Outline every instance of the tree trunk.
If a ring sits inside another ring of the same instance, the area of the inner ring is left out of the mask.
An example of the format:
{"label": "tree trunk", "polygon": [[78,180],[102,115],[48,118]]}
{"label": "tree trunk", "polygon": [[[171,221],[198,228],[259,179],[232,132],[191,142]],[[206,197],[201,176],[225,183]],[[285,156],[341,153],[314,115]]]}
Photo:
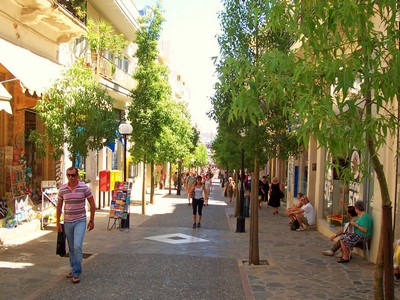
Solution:
{"label": "tree trunk", "polygon": [[[382,222],[377,259],[375,266],[374,279],[374,299],[384,299],[383,284],[383,270],[385,273],[385,291],[387,299],[393,299],[389,296],[394,294],[393,269],[393,245],[387,246],[387,242],[393,241],[392,229],[391,225],[386,225],[391,223],[392,214],[388,215],[387,213],[382,213]],[[390,196],[385,174],[377,152],[374,139],[367,133],[367,137],[366,135],[368,151],[371,158],[372,164],[378,180],[381,193],[382,205],[382,210],[384,211],[386,207],[391,207],[391,203]],[[372,100],[371,92],[367,91],[365,94],[366,102],[366,119],[371,118],[372,114]],[[384,251],[385,245],[389,248],[386,252],[387,258]],[[391,276],[391,280],[387,278]]]}
{"label": "tree trunk", "polygon": [[254,173],[252,177],[251,186],[251,202],[250,206],[251,210],[250,221],[250,228],[249,251],[249,264],[260,265],[259,254],[259,239],[258,216],[258,211],[259,207],[258,202],[258,192],[259,170],[259,163],[258,158],[255,158],[254,165]]}
{"label": "tree trunk", "polygon": [[175,184],[173,183],[172,182],[172,163],[169,163],[169,195],[171,195],[171,190],[172,184]]}
{"label": "tree trunk", "polygon": [[145,215],[146,213],[146,154],[144,154],[143,161],[143,175],[142,192],[142,214]]}
{"label": "tree trunk", "polygon": [[151,182],[150,186],[151,184],[150,193],[150,204],[154,204],[154,190],[155,186],[154,173],[154,162],[152,159],[151,164]]}

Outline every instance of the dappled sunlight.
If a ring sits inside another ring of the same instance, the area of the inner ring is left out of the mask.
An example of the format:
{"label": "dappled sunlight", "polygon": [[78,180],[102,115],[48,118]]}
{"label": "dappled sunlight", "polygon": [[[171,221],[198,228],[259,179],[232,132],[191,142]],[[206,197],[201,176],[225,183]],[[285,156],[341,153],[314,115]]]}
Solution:
{"label": "dappled sunlight", "polygon": [[209,199],[208,204],[212,206],[213,205],[223,206],[227,206],[227,203],[224,201],[219,200],[215,200]]}
{"label": "dappled sunlight", "polygon": [[6,268],[9,269],[23,269],[25,268],[34,266],[34,264],[30,263],[23,262],[25,263],[19,262],[12,262],[0,261],[0,269]]}

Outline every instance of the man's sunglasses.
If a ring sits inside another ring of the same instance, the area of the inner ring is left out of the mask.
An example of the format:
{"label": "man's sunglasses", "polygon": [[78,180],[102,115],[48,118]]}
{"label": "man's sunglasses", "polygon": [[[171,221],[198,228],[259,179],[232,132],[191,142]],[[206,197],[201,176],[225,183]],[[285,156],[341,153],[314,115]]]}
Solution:
{"label": "man's sunglasses", "polygon": [[76,177],[76,174],[66,174],[68,178],[69,177],[74,177],[72,178]]}

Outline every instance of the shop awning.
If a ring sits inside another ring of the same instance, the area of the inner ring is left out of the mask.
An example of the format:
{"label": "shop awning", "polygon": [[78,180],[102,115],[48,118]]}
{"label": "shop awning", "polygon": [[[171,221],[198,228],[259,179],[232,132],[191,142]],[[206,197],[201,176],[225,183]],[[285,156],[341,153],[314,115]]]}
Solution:
{"label": "shop awning", "polygon": [[35,92],[39,97],[48,88],[52,85],[57,78],[61,75],[61,66],[49,60],[37,55],[30,51],[10,43],[0,38],[0,63],[12,73],[15,77],[19,79],[21,83],[21,87],[28,90],[31,95]]}
{"label": "shop awning", "polygon": [[10,101],[12,98],[11,94],[8,92],[2,84],[0,84],[0,111],[3,110],[10,114],[12,114],[12,110],[11,108]]}

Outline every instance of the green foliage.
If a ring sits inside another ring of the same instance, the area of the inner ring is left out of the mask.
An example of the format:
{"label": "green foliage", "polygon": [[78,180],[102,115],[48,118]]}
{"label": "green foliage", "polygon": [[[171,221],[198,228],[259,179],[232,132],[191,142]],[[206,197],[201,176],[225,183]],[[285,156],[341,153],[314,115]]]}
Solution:
{"label": "green foliage", "polygon": [[[385,1],[376,6],[376,1],[366,1],[358,3],[351,1],[332,1],[327,5],[321,2],[309,3],[294,1],[287,12],[292,18],[289,26],[302,44],[298,54],[293,62],[293,84],[291,88],[297,99],[295,108],[301,119],[301,125],[296,132],[307,142],[311,132],[322,147],[328,148],[333,157],[348,157],[355,148],[363,154],[368,152],[373,157],[377,157],[379,150],[388,143],[387,136],[395,136],[398,129],[398,120],[397,111],[392,109],[393,102],[399,93],[399,76],[400,72],[396,39],[399,35],[396,19],[396,1]],[[363,175],[369,176],[368,161],[364,161]],[[379,28],[374,24],[374,20],[380,24]],[[301,16],[302,22],[295,21]],[[381,166],[376,165],[375,170]]]}
{"label": "green foliage", "polygon": [[[290,131],[289,113],[293,112],[291,108],[293,96],[287,88],[291,83],[292,68],[289,48],[293,39],[291,34],[286,30],[287,16],[272,9],[276,1],[242,1],[224,0],[225,9],[220,15],[222,34],[218,37],[221,53],[217,65],[219,80],[215,88],[216,92],[212,99],[213,109],[209,114],[219,123],[219,131],[230,131],[228,135],[222,133],[220,138],[228,138],[229,142],[235,139],[240,139],[247,155],[252,158],[258,157],[261,163],[266,163],[270,158],[277,157],[284,159],[291,155],[296,155],[301,148],[294,131]],[[241,146],[236,151],[240,153]]]}
{"label": "green foliage", "polygon": [[108,21],[102,20],[96,23],[93,19],[88,19],[87,24],[88,31],[85,36],[89,46],[93,53],[96,53],[102,56],[104,56],[105,51],[118,57],[122,56],[123,52],[122,51],[130,44],[125,38],[123,34],[115,34],[112,26]]}
{"label": "green foliage", "polygon": [[36,155],[41,158],[46,156],[46,145],[45,143],[46,137],[35,130],[30,130],[28,136],[28,141],[33,144],[33,146],[35,149]]}
{"label": "green foliage", "polygon": [[[103,139],[114,139],[118,121],[117,116],[112,110],[113,99],[107,93],[100,85],[97,78],[91,70],[86,67],[82,61],[77,61],[71,68],[65,71],[62,78],[58,79],[55,83],[43,96],[38,102],[35,108],[40,117],[44,122],[46,130],[44,137],[48,143],[54,147],[53,157],[60,157],[63,152],[63,145],[66,144],[69,152],[71,161],[78,155],[85,157],[89,150],[97,150],[103,147]],[[31,137],[39,138],[39,134],[31,135]]]}
{"label": "green foliage", "polygon": [[153,13],[140,19],[141,30],[138,32],[136,42],[138,46],[136,53],[138,60],[138,67],[133,76],[138,82],[136,89],[131,92],[132,102],[128,110],[128,117],[131,122],[133,128],[133,132],[131,138],[135,144],[132,150],[133,157],[140,161],[146,156],[146,162],[153,161],[163,163],[161,162],[173,161],[186,155],[190,140],[192,136],[190,129],[190,118],[185,106],[172,100],[171,88],[169,84],[169,72],[168,67],[157,62],[158,50],[157,46],[158,40],[164,19],[161,13],[161,7],[159,3],[153,9]]}
{"label": "green foliage", "polygon": [[160,137],[156,142],[158,159],[158,163],[175,162],[177,158],[181,159],[188,154],[191,146],[192,128],[190,124],[190,116],[186,104],[172,100],[167,100],[160,102],[160,109],[162,112],[162,118],[163,122]]}
{"label": "green foliage", "polygon": [[200,144],[196,146],[194,153],[194,166],[201,167],[207,165],[208,165],[208,158],[206,146],[204,144]]}

